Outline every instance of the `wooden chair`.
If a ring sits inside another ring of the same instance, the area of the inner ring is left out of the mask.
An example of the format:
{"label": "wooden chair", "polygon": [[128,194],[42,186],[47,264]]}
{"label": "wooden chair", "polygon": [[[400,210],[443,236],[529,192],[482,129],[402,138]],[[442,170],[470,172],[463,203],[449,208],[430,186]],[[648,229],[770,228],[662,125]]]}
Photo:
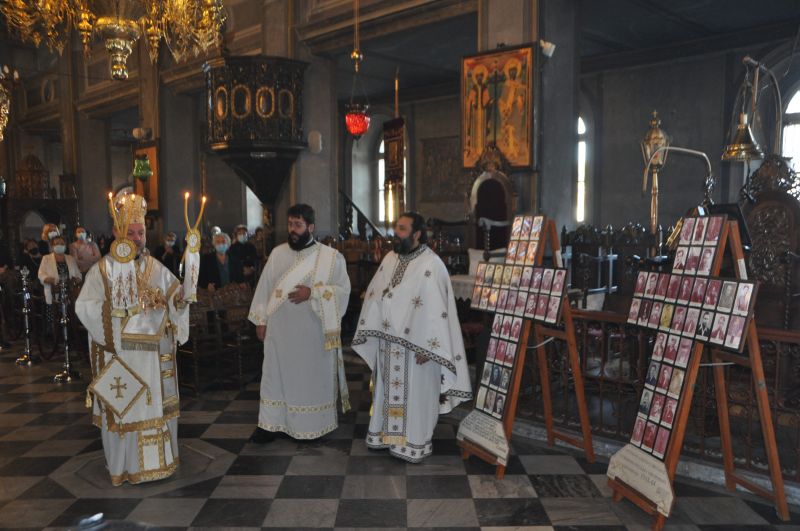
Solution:
{"label": "wooden chair", "polygon": [[192,374],[191,379],[179,377],[179,385],[190,389],[199,397],[204,386],[201,382],[201,361],[211,358],[215,367],[218,365],[217,355],[220,350],[220,336],[217,330],[211,294],[206,289],[197,289],[197,302],[190,306],[189,329],[190,327],[189,338],[186,343],[177,347],[176,358],[180,372],[185,374],[188,369]]}
{"label": "wooden chair", "polygon": [[217,319],[217,331],[221,340],[222,352],[222,361],[229,361],[234,365],[233,378],[238,384],[240,389],[244,387],[244,365],[246,360],[257,356],[261,351],[261,342],[256,339],[255,328],[248,320],[249,309],[252,301],[253,290],[248,284],[230,284],[212,293],[213,303]]}

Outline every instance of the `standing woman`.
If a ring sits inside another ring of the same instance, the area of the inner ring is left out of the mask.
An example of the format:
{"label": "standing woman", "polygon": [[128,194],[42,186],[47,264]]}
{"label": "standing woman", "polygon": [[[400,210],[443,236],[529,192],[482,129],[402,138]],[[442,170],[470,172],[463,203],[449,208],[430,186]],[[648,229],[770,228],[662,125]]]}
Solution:
{"label": "standing woman", "polygon": [[38,272],[38,277],[44,288],[46,306],[47,324],[47,330],[52,330],[55,315],[54,304],[53,288],[58,285],[61,274],[81,281],[82,276],[75,258],[66,254],[66,245],[63,236],[56,236],[49,242],[53,252],[43,257]]}
{"label": "standing woman", "polygon": [[79,270],[84,275],[101,257],[100,251],[97,244],[87,239],[87,232],[84,227],[78,226],[75,230],[75,241],[69,245],[69,255],[76,259]]}
{"label": "standing woman", "polygon": [[52,223],[46,223],[42,229],[40,240],[38,244],[40,255],[44,256],[52,252],[50,245],[50,243],[54,237],[59,236],[59,231],[58,226]]}

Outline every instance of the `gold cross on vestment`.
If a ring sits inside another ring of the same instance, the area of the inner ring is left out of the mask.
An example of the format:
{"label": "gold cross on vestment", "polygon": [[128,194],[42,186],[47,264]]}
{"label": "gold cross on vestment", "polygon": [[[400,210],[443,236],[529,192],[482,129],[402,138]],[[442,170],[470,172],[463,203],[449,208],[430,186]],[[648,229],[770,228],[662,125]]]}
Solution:
{"label": "gold cross on vestment", "polygon": [[110,389],[116,392],[115,398],[119,399],[123,398],[122,390],[127,388],[127,383],[121,383],[121,377],[113,377],[116,382],[115,384],[110,384]]}

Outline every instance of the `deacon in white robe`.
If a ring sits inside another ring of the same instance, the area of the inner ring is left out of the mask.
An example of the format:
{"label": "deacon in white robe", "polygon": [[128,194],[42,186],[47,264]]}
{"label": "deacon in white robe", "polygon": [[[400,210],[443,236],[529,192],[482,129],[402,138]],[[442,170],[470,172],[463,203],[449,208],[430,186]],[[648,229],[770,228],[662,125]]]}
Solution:
{"label": "deacon in white robe", "polygon": [[289,242],[276,247],[270,255],[257,285],[248,319],[257,326],[257,334],[264,344],[258,427],[251,440],[260,443],[271,442],[276,432],[282,432],[296,439],[315,439],[337,429],[337,392],[341,395],[342,411],[350,409],[341,350],[341,319],[348,307],[350,284],[343,256],[337,251],[314,240],[314,211],[309,205],[298,204],[288,210]]}
{"label": "deacon in white robe", "polygon": [[[92,407],[93,423],[100,428],[107,467],[113,485],[118,486],[127,481],[134,484],[169,477],[178,465],[178,428],[179,400],[175,353],[176,341],[183,344],[188,338],[190,312],[181,298],[180,282],[168,269],[152,257],[140,255],[145,243],[144,215],[146,206],[140,197],[129,194],[127,203],[134,211],[124,239],[120,237],[115,226],[115,236],[120,245],[90,268],[75,306],[76,315],[88,331],[93,380],[87,392],[87,407]],[[120,217],[126,216],[125,206],[121,206]]]}
{"label": "deacon in white robe", "polygon": [[467,362],[450,279],[443,262],[426,244],[424,219],[417,213],[406,213],[399,217],[395,227],[395,234],[400,240],[397,251],[387,254],[368,288],[352,347],[370,366],[374,385],[372,414],[366,439],[367,446],[372,449],[388,449],[391,455],[412,462],[419,462],[432,453],[432,436],[440,414],[446,414],[461,402],[471,399],[472,394]]}

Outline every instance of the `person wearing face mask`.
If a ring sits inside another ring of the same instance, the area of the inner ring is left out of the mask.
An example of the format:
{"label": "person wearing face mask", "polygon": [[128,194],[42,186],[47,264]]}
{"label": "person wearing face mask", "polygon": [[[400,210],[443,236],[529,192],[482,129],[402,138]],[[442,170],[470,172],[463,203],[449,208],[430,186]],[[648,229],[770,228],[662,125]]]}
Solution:
{"label": "person wearing face mask", "polygon": [[255,246],[248,239],[248,231],[246,225],[238,225],[234,230],[234,240],[229,250],[229,255],[238,259],[242,264],[245,281],[252,286],[255,285],[256,275],[256,271],[258,270],[259,262],[257,251]]}
{"label": "person wearing face mask", "polygon": [[319,243],[314,239],[315,215],[313,208],[305,204],[297,204],[288,209],[288,242],[276,247],[270,255],[258,282],[249,313],[249,320],[256,325],[256,335],[264,344],[258,425],[250,440],[256,443],[267,443],[275,439],[275,432],[282,432],[295,439],[317,439],[337,428],[337,391],[341,399],[342,412],[350,409],[341,348],[341,318],[345,314],[349,300],[350,284],[343,256],[334,249]]}
{"label": "person wearing face mask", "polygon": [[96,243],[88,240],[88,235],[86,229],[79,225],[75,230],[75,241],[70,244],[69,249],[69,255],[74,257],[82,274],[84,274],[101,258],[101,254],[99,248]]}
{"label": "person wearing face mask", "polygon": [[179,268],[182,256],[182,252],[175,232],[168,232],[164,238],[164,243],[156,248],[153,254],[154,257],[167,267],[176,277],[179,276]]}
{"label": "person wearing face mask", "polygon": [[38,272],[42,259],[37,242],[33,239],[29,238],[22,243],[22,253],[19,262],[20,269],[25,268],[29,271],[29,280],[33,280],[37,278]]}
{"label": "person wearing face mask", "polygon": [[38,244],[40,255],[44,256],[52,252],[52,249],[50,245],[51,240],[60,234],[58,226],[52,223],[46,223],[42,229],[40,240]]}
{"label": "person wearing face mask", "polygon": [[75,258],[66,254],[66,244],[63,236],[56,236],[49,242],[53,252],[44,256],[41,261],[38,271],[38,277],[44,288],[45,301],[47,305],[46,312],[48,316],[48,322],[52,325],[55,314],[53,305],[56,301],[54,295],[54,288],[58,294],[58,287],[61,276],[80,281],[82,276]]}
{"label": "person wearing face mask", "polygon": [[432,438],[440,414],[449,413],[458,403],[472,399],[472,387],[450,277],[442,260],[426,245],[427,237],[424,219],[417,212],[406,212],[399,217],[395,225],[395,250],[387,254],[367,289],[352,347],[368,364],[374,376],[374,386],[372,412],[366,437],[366,446],[371,449],[387,449],[392,456],[414,463],[421,461],[433,453]]}
{"label": "person wearing face mask", "polygon": [[214,251],[201,257],[198,281],[198,287],[213,291],[231,283],[244,283],[243,267],[239,260],[228,253],[231,241],[229,236],[223,232],[213,235],[213,243]]}

